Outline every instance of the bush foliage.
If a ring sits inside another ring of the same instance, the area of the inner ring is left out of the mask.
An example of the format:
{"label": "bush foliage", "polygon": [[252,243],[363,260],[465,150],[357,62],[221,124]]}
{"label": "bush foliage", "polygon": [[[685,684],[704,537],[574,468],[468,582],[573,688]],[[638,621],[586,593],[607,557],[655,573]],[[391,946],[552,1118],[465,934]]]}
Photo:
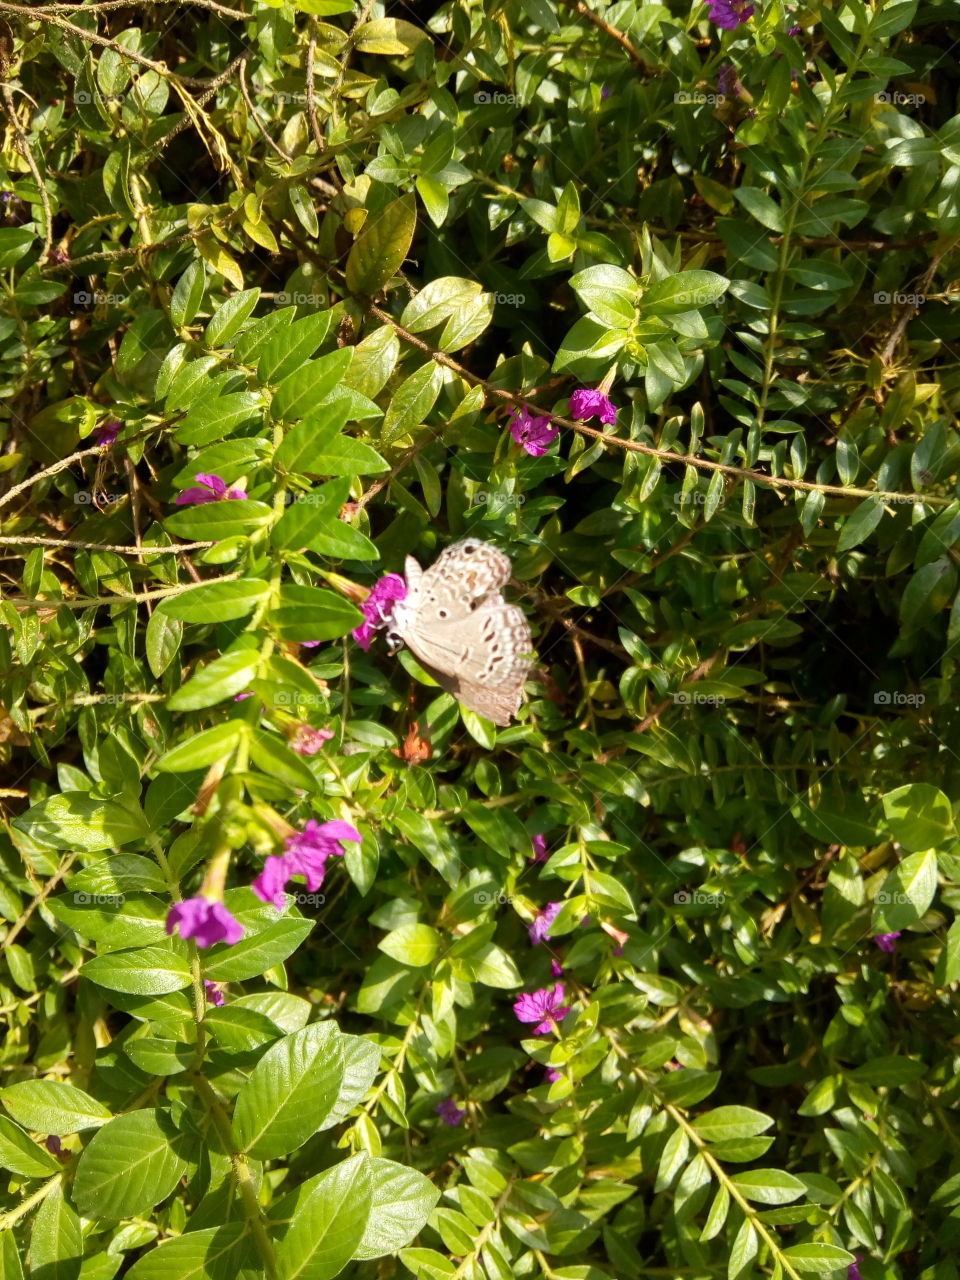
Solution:
{"label": "bush foliage", "polygon": [[[951,305],[960,225],[955,3],[837,0],[797,8],[693,3],[452,0],[435,9],[335,0],[196,0],[188,5],[0,3],[5,132],[0,161],[0,487],[2,728],[0,1262],[2,1280],[449,1277],[956,1280],[960,1162],[956,985],[960,971],[956,644],[960,640],[957,320]],[[469,534],[506,550],[539,658],[516,722],[500,730],[441,691],[410,654],[352,640],[369,586]],[[312,821],[345,841],[278,909],[250,886]],[[224,903],[243,936],[201,947],[171,907],[206,896]],[[523,407],[559,428],[543,453],[525,451],[508,428]],[[575,417],[572,392],[600,386],[618,409],[613,423]]]}

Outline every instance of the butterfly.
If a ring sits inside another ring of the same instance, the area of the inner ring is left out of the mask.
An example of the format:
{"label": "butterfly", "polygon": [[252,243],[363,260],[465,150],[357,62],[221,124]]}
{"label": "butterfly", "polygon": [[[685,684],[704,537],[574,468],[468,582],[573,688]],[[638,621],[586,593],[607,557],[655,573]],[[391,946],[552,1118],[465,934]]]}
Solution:
{"label": "butterfly", "polygon": [[395,605],[387,640],[391,653],[405,643],[437,683],[465,706],[501,726],[507,726],[519,708],[524,682],[531,665],[532,636],[522,610],[504,600],[500,592],[511,576],[511,560],[493,545],[468,537],[446,548],[432,565],[424,570],[413,556],[405,559],[406,597]]}

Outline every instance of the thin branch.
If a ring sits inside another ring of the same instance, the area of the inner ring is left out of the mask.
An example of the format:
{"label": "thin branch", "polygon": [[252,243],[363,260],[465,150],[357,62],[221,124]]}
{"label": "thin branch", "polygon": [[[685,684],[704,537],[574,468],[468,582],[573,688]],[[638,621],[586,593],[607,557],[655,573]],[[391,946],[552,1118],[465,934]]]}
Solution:
{"label": "thin branch", "polygon": [[560,0],[565,4],[584,17],[598,29],[621,45],[645,76],[653,78],[660,74],[659,69],[651,68],[644,60],[639,51],[622,31],[608,23],[591,10],[582,0]]}
{"label": "thin branch", "polygon": [[5,82],[0,87],[7,116],[16,135],[23,155],[26,160],[38,189],[38,193],[44,213],[44,244],[37,265],[42,267],[51,252],[53,232],[53,216],[48,193],[30,146],[17,114],[10,85]]}
{"label": "thin branch", "polygon": [[178,554],[184,551],[209,548],[217,544],[213,542],[196,542],[177,544],[166,546],[152,546],[145,544],[141,548],[120,544],[105,544],[65,539],[51,539],[34,536],[12,536],[0,536],[0,545],[21,546],[40,546],[54,548],[68,548],[99,551],[107,551],[122,554],[137,555],[142,548],[144,555],[163,554]]}

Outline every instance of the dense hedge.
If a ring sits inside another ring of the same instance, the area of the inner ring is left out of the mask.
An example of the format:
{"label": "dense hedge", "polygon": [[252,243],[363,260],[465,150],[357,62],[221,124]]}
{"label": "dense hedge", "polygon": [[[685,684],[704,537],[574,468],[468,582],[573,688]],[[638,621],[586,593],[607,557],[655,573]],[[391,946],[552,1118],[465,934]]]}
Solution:
{"label": "dense hedge", "polygon": [[[960,1198],[957,765],[960,326],[952,305],[960,228],[960,116],[955,115],[960,4],[910,1],[785,5],[454,0],[435,9],[334,0],[0,5],[5,134],[0,160],[0,751],[4,763],[0,975],[0,1278],[453,1277],[955,1280]],[[408,554],[425,564],[468,534],[507,552],[537,656],[516,721],[500,729],[442,691],[406,647],[393,656],[379,626],[389,616]]]}

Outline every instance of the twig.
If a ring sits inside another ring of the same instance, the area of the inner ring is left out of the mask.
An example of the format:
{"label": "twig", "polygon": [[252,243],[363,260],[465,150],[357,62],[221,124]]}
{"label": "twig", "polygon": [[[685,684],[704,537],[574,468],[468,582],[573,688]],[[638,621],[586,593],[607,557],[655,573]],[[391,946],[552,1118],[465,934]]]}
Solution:
{"label": "twig", "polygon": [[204,549],[217,545],[213,542],[197,542],[158,546],[143,545],[142,548],[120,544],[105,544],[66,539],[51,539],[34,536],[12,536],[0,536],[0,545],[21,546],[40,546],[54,548],[68,548],[111,552],[136,555],[141,549],[145,555],[162,554],[178,554],[187,550]]}
{"label": "twig", "polygon": [[23,155],[26,160],[37,187],[44,214],[44,244],[37,265],[42,267],[50,253],[52,247],[53,227],[53,217],[48,193],[25,133],[17,115],[10,83],[4,82],[1,87],[6,113],[15,132]]}
{"label": "twig", "polygon": [[651,67],[645,62],[640,53],[627,36],[617,28],[606,22],[595,13],[581,0],[560,0],[565,4],[584,17],[598,29],[619,43],[625,50],[636,65],[640,68],[644,75],[654,77],[660,74],[659,70]]}

